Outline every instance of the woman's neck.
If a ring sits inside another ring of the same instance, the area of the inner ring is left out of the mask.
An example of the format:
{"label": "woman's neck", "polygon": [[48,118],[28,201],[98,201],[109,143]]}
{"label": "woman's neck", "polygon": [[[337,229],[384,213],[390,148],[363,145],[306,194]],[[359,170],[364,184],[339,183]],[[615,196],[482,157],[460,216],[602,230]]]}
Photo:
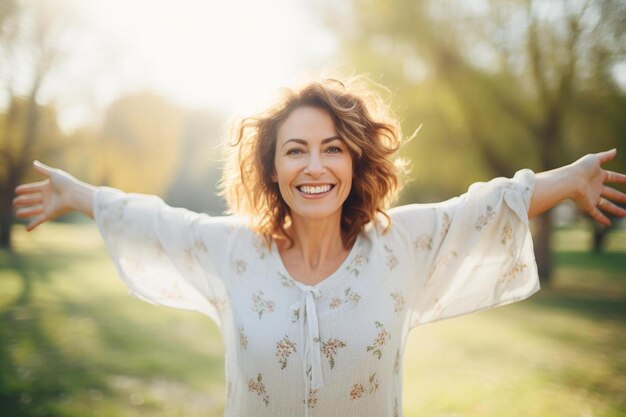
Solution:
{"label": "woman's neck", "polygon": [[338,268],[346,257],[349,251],[345,248],[343,236],[340,225],[340,220],[332,221],[328,219],[318,220],[294,218],[287,232],[294,243],[290,248],[287,241],[279,245],[279,251],[288,270],[295,279],[310,284],[316,283],[324,279]]}

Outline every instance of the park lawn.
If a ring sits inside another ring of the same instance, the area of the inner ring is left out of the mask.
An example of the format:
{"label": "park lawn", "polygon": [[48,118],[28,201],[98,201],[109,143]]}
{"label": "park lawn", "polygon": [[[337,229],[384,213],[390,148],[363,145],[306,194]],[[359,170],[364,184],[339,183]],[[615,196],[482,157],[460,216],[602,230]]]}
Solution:
{"label": "park lawn", "polygon": [[[110,262],[94,225],[49,224],[30,234],[16,228],[16,255],[0,252],[0,416],[40,416],[168,416],[222,416],[226,392],[224,380],[224,351],[217,326],[200,314],[155,307],[129,296]],[[607,253],[597,255],[585,252],[587,234],[580,228],[556,233],[557,267],[554,284],[525,302],[417,328],[411,335],[406,348],[403,408],[406,417],[429,416],[525,416],[625,416],[626,408],[626,230],[611,234]]]}

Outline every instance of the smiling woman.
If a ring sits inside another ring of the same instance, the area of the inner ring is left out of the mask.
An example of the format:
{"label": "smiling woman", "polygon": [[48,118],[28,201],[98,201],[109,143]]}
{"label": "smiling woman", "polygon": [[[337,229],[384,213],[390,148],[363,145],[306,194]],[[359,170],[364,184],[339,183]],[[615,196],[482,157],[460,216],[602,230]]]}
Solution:
{"label": "smiling woman", "polygon": [[[354,79],[345,84],[335,80],[305,83],[300,89],[287,90],[274,106],[260,115],[245,119],[235,126],[236,139],[228,150],[227,162],[221,187],[232,213],[251,218],[250,226],[264,236],[268,245],[274,240],[293,242],[293,237],[288,228],[292,226],[294,218],[305,213],[319,219],[333,214],[342,227],[341,243],[345,249],[351,247],[363,226],[373,220],[377,214],[386,216],[384,210],[395,197],[399,184],[398,176],[402,173],[404,165],[400,159],[394,162],[390,158],[400,146],[401,140],[396,122],[389,114],[387,108],[377,95],[366,89],[362,80]],[[331,190],[312,203],[310,197],[297,187],[331,185]],[[325,230],[318,222],[313,229],[320,231]],[[354,175],[359,181],[351,182]]]}
{"label": "smiling woman", "polygon": [[35,163],[35,169],[47,179],[16,188],[17,217],[32,217],[28,230],[73,209],[93,217],[120,275],[134,295],[151,303],[203,312],[220,326],[226,347],[227,417],[288,417],[317,416],[400,417],[402,413],[402,362],[406,340],[411,329],[423,324],[520,301],[540,289],[528,220],[569,197],[600,223],[608,224],[607,213],[623,217],[626,213],[613,202],[626,202],[626,195],[604,184],[609,182],[626,183],[626,175],[602,169],[602,164],[614,158],[617,150],[588,155],[569,165],[536,175],[528,169],[516,172],[515,176],[472,185],[466,194],[438,204],[415,204],[387,209],[397,190],[399,169],[391,160],[401,141],[394,119],[387,117],[386,106],[355,84],[321,79],[285,93],[279,101],[263,113],[243,120],[236,128],[222,185],[234,216],[213,217],[170,207],[158,198],[82,183],[63,171]]}

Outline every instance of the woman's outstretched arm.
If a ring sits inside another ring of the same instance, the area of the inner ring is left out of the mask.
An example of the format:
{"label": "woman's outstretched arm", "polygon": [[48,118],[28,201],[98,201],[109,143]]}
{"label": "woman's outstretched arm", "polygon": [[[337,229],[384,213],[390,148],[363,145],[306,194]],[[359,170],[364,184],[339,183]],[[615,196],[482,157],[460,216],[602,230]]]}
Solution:
{"label": "woman's outstretched arm", "polygon": [[92,200],[96,187],[78,180],[64,171],[47,166],[38,161],[34,161],[33,165],[35,170],[46,178],[43,181],[19,185],[15,190],[16,196],[13,201],[17,218],[32,218],[25,230],[30,231],[46,221],[51,220],[71,211],[78,211],[93,219]]}
{"label": "woman's outstretched arm", "polygon": [[620,217],[626,216],[626,210],[618,206],[613,202],[626,203],[626,194],[609,187],[604,183],[619,183],[626,184],[626,175],[603,169],[601,165],[615,158],[617,151],[613,150],[587,155],[569,165],[549,171],[536,174],[535,190],[532,196],[528,213],[530,217],[535,217],[550,209],[563,200],[572,199],[579,207],[599,223],[607,226],[612,224],[606,214]]}

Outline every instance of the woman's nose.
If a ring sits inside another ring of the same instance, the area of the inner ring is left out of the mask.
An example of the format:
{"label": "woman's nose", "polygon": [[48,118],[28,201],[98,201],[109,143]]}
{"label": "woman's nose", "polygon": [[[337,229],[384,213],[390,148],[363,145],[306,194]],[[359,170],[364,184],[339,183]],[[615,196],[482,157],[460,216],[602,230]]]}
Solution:
{"label": "woman's nose", "polygon": [[310,158],[308,159],[308,163],[305,169],[305,174],[307,174],[315,177],[320,175],[324,173],[325,169],[321,159],[319,155],[315,154],[311,154]]}

